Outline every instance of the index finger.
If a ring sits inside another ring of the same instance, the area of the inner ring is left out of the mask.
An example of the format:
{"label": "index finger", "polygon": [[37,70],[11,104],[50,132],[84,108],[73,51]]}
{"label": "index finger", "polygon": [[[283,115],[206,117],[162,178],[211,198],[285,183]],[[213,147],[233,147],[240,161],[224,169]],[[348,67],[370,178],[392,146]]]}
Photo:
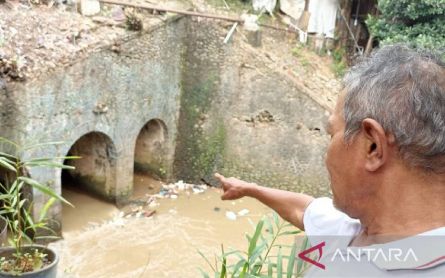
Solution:
{"label": "index finger", "polygon": [[215,178],[217,178],[220,182],[224,182],[225,178],[224,176],[218,173],[216,173],[214,174]]}

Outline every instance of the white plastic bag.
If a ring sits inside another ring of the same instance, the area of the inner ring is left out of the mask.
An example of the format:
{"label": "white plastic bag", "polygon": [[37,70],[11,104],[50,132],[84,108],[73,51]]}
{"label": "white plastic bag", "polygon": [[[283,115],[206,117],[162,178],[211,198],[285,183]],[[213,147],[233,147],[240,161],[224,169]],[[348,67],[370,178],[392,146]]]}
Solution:
{"label": "white plastic bag", "polygon": [[276,5],[277,0],[254,0],[252,1],[253,7],[253,9],[260,12],[264,10],[272,14],[273,11]]}

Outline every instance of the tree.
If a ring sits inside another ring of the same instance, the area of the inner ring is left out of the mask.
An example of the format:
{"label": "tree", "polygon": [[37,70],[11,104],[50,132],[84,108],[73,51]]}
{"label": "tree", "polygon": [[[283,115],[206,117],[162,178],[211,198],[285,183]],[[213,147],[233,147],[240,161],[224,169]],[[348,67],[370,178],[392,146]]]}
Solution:
{"label": "tree", "polygon": [[441,51],[445,50],[445,0],[378,0],[378,6],[380,13],[378,16],[369,16],[366,22],[371,33],[382,44],[405,43],[415,48],[438,50]]}

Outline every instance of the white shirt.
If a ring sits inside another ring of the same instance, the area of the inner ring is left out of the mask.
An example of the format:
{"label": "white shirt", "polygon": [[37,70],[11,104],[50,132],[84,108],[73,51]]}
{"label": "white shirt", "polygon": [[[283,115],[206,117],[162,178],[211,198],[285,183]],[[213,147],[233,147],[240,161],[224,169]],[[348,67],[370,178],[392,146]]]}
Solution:
{"label": "white shirt", "polygon": [[[334,208],[331,198],[318,198],[311,202],[305,212],[303,219],[306,233],[312,246],[321,246],[309,255],[322,266],[312,265],[310,269],[306,272],[305,277],[445,277],[445,227],[436,229],[411,237],[382,244],[376,244],[364,247],[348,247],[353,238],[361,231],[361,223]],[[318,257],[321,250],[321,258]]]}

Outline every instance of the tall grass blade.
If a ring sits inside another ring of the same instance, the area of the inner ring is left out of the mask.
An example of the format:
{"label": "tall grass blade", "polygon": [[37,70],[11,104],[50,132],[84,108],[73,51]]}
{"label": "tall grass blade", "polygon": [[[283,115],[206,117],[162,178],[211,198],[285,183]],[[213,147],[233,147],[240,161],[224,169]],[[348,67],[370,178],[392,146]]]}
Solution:
{"label": "tall grass blade", "polygon": [[254,249],[255,250],[258,238],[262,231],[263,223],[264,225],[264,221],[263,219],[259,221],[256,227],[255,233],[250,241],[248,252],[248,257],[250,257],[253,253]]}
{"label": "tall grass blade", "polygon": [[286,274],[287,278],[292,278],[293,273],[294,269],[294,266],[296,258],[296,243],[294,243],[290,254],[288,259],[289,259],[287,268],[287,272]]}
{"label": "tall grass blade", "polygon": [[201,273],[202,277],[206,278],[210,278],[208,274],[204,272],[201,268],[198,268]]}
{"label": "tall grass blade", "polygon": [[282,278],[283,271],[282,270],[282,258],[281,249],[280,247],[278,251],[277,262],[277,278]]}
{"label": "tall grass blade", "polygon": [[213,271],[214,272],[216,272],[216,270],[212,264],[210,262],[206,256],[199,250],[197,250],[198,254],[204,259]]}
{"label": "tall grass blade", "polygon": [[226,266],[227,261],[226,256],[224,252],[224,249],[222,244],[221,246],[221,250],[223,258],[221,270],[220,278],[226,278],[227,267]]}

